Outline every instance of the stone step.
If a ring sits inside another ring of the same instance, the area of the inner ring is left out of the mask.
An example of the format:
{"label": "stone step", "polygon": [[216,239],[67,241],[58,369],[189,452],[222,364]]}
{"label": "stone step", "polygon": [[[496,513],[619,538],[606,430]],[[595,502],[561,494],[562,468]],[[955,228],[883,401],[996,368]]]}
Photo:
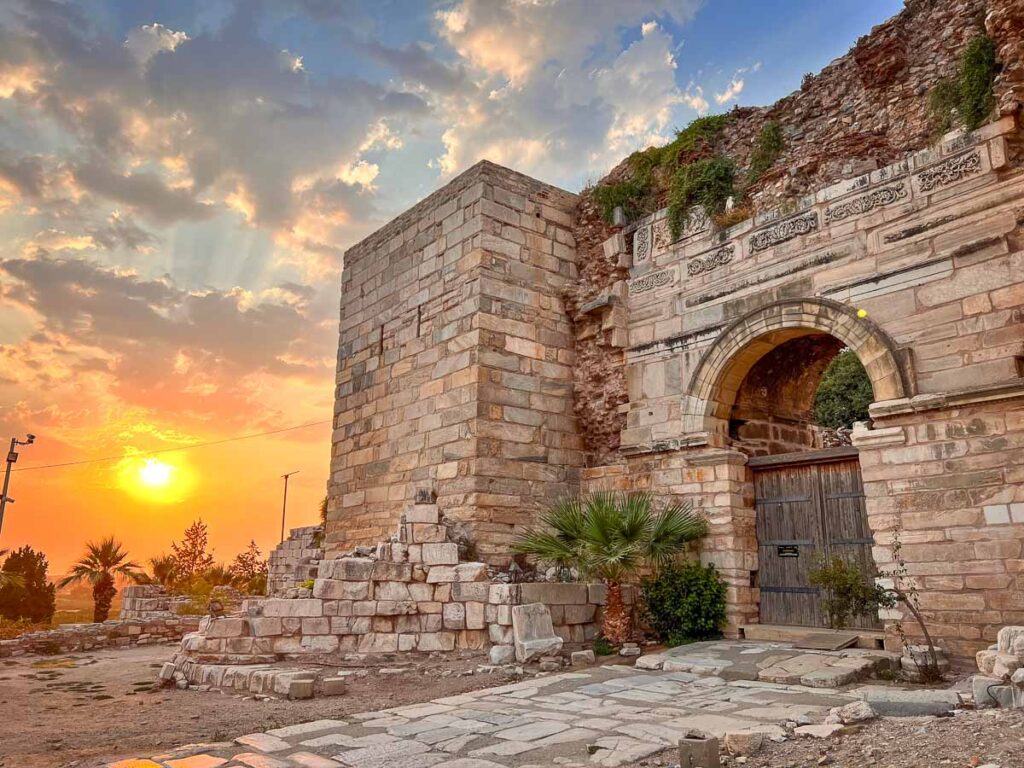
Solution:
{"label": "stone step", "polygon": [[779,625],[753,624],[740,627],[741,638],[749,641],[762,642],[781,642],[792,643],[809,637],[824,640],[838,635],[856,632],[859,636],[856,643],[853,647],[870,650],[879,650],[884,648],[884,635],[882,631],[854,629],[840,631],[821,628]]}

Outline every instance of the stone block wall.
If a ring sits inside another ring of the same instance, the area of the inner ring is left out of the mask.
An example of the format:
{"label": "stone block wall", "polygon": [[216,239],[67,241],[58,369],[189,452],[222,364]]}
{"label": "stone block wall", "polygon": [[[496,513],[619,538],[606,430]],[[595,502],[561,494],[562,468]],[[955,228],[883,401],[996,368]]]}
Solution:
{"label": "stone block wall", "polygon": [[[239,612],[224,618],[204,618],[197,631],[185,637],[175,663],[183,670],[190,665],[260,664],[283,660],[325,661],[352,653],[376,654],[487,649],[493,645],[512,645],[512,606],[539,602],[549,606],[555,631],[567,644],[580,645],[597,637],[605,592],[602,585],[554,583],[493,583],[488,566],[481,562],[459,562],[459,545],[453,541],[436,504],[412,505],[402,517],[397,536],[378,545],[373,557],[345,557],[322,560],[310,598],[271,598],[248,600]],[[628,605],[636,601],[631,589],[623,594]]]}
{"label": "stone block wall", "polygon": [[630,402],[619,461],[584,471],[582,488],[649,488],[657,495],[689,500],[709,517],[712,533],[702,545],[702,558],[717,565],[729,584],[730,630],[757,620],[757,549],[752,472],[746,465],[750,446],[730,428],[732,419],[762,405],[749,380],[774,352],[807,339],[833,338],[854,350],[869,372],[877,402],[870,408],[874,428],[853,441],[859,450],[878,567],[890,567],[889,545],[894,528],[902,528],[904,559],[922,591],[922,605],[948,650],[961,657],[992,641],[999,626],[1020,621],[1016,567],[1024,529],[1011,512],[1024,496],[1019,466],[1024,460],[1017,415],[1024,404],[1021,362],[1024,350],[1024,178],[1007,150],[1021,130],[1007,117],[968,135],[954,136],[895,165],[810,194],[793,209],[764,213],[720,233],[698,218],[677,244],[668,243],[661,214],[637,224],[636,232],[649,227],[648,248],[634,248],[629,286],[627,372]]}
{"label": "stone block wall", "polygon": [[303,582],[316,577],[319,562],[324,557],[324,552],[318,541],[324,532],[322,526],[309,526],[291,529],[288,539],[280,543],[269,555],[268,564],[267,595],[272,596],[281,596],[289,590],[298,588]]}
{"label": "stone block wall", "polygon": [[0,658],[37,654],[47,655],[180,641],[186,634],[197,631],[200,621],[199,617],[183,617],[116,620],[99,623],[63,625],[56,629],[27,633],[11,640],[0,640]]}
{"label": "stone block wall", "polygon": [[560,297],[575,275],[575,251],[571,228],[575,196],[483,161],[347,252],[343,274],[335,426],[325,548],[332,555],[384,538],[419,491],[435,499],[446,518],[475,546],[478,558],[491,563],[508,562],[508,543],[517,527],[529,522],[540,507],[576,487],[582,458],[572,410],[572,331]]}

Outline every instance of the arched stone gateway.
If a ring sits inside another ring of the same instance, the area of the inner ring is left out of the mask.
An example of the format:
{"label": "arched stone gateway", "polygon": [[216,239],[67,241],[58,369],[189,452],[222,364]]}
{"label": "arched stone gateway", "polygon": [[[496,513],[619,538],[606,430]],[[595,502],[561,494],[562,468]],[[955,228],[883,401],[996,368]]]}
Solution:
{"label": "arched stone gateway", "polygon": [[[769,554],[785,560],[794,545],[811,555],[847,547],[868,567],[891,568],[894,532],[932,631],[952,654],[965,656],[992,642],[999,627],[1024,620],[1024,188],[1019,127],[1010,117],[853,179],[849,178],[722,231],[696,210],[673,242],[664,211],[618,229],[602,244],[600,262],[629,276],[566,314],[580,269],[575,245],[595,233],[578,229],[577,197],[490,163],[479,163],[347,252],[343,277],[334,434],[324,564],[404,529],[406,535],[382,547],[414,582],[430,566],[454,578],[457,559],[477,558],[488,566],[508,566],[513,538],[559,495],[598,489],[651,489],[659,499],[691,502],[710,522],[699,556],[716,566],[728,585],[728,634],[754,628],[766,611],[768,588],[804,588],[785,562],[772,574]],[[809,415],[815,387],[830,358],[846,347],[859,356],[872,382],[870,425],[853,433],[852,446],[830,449]],[[473,628],[437,630],[436,605],[457,595],[441,585],[387,636],[358,641],[376,647],[443,642],[450,648],[486,642],[479,607],[473,606]],[[617,450],[595,467],[581,426],[604,414],[605,427],[625,421]],[[805,470],[793,493],[771,483],[794,452]],[[765,509],[814,496],[822,504],[789,508],[780,516]],[[595,349],[604,349],[617,370],[590,366]],[[819,622],[810,597],[796,620]],[[771,527],[803,514],[800,530]],[[580,370],[606,374],[581,387]],[[627,402],[611,373],[627,382]],[[797,535],[817,525],[822,535]]]}
{"label": "arched stone gateway", "polygon": [[856,309],[832,300],[817,298],[776,301],[754,309],[728,326],[704,353],[692,374],[686,398],[684,430],[691,432],[721,431],[722,422],[728,420],[742,382],[755,364],[771,351],[791,340],[817,334],[826,334],[838,340],[857,355],[867,371],[877,402],[905,398],[910,394],[912,384],[904,368],[899,362],[900,352],[886,333],[865,314],[861,317]]}

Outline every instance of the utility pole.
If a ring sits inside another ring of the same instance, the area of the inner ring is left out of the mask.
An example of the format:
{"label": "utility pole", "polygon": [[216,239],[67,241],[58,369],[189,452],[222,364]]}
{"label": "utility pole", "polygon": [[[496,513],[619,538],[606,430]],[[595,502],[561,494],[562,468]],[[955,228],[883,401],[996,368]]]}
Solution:
{"label": "utility pole", "polygon": [[26,440],[20,441],[16,438],[12,438],[9,452],[6,459],[6,468],[3,485],[3,489],[0,493],[0,531],[2,531],[2,527],[6,505],[9,503],[13,504],[16,501],[8,496],[10,480],[13,464],[17,462],[18,458],[17,447],[20,445],[26,446],[35,443],[35,435],[30,433],[26,435]]}
{"label": "utility pole", "polygon": [[300,472],[297,470],[280,476],[284,479],[284,489],[282,509],[281,532],[280,542],[283,542],[285,538],[285,520],[287,503],[288,483],[289,477]]}

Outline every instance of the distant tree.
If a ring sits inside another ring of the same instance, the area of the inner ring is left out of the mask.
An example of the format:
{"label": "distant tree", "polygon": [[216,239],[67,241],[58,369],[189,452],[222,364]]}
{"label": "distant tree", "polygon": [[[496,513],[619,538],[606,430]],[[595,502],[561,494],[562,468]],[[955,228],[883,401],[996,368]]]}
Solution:
{"label": "distant tree", "polygon": [[183,539],[181,543],[172,543],[172,556],[176,564],[176,575],[178,579],[187,580],[200,575],[214,565],[214,558],[208,550],[208,527],[200,518],[185,530]]}
{"label": "distant tree", "polygon": [[139,565],[128,559],[128,553],[112,536],[98,542],[87,542],[85,555],[73,566],[70,574],[60,581],[59,586],[63,588],[73,583],[88,581],[92,586],[94,605],[94,622],[102,622],[107,620],[113,599],[117,593],[115,579],[119,576],[138,582],[143,581],[145,577]]}
{"label": "distant tree", "polygon": [[327,520],[328,508],[328,496],[324,496],[319,505],[319,513],[321,524],[325,524]]}
{"label": "distant tree", "polygon": [[874,400],[872,386],[867,373],[855,352],[845,348],[833,359],[825,370],[815,396],[814,405],[814,418],[817,425],[830,428],[851,427],[855,421],[864,421],[869,418],[868,407]]}
{"label": "distant tree", "polygon": [[150,558],[149,562],[151,575],[150,578],[151,582],[158,584],[169,590],[173,589],[177,580],[178,575],[177,570],[177,563],[173,555],[164,554],[156,557]]}
{"label": "distant tree", "polygon": [[55,585],[47,580],[48,563],[43,553],[34,551],[31,547],[26,546],[12,552],[6,559],[0,572],[0,615],[9,619],[27,619],[35,623],[50,622],[55,610]]}
{"label": "distant tree", "polygon": [[261,551],[252,539],[248,548],[237,556],[232,564],[231,569],[233,573],[239,580],[246,582],[266,571],[267,561],[263,559]]}
{"label": "distant tree", "polygon": [[[15,586],[19,587],[23,586],[24,581],[20,574],[5,571],[0,566],[0,589],[10,586]],[[10,551],[6,549],[0,550],[0,558],[6,557]]]}
{"label": "distant tree", "polygon": [[234,575],[231,569],[223,564],[214,564],[203,571],[200,576],[205,583],[211,587],[231,585],[234,581]]}

